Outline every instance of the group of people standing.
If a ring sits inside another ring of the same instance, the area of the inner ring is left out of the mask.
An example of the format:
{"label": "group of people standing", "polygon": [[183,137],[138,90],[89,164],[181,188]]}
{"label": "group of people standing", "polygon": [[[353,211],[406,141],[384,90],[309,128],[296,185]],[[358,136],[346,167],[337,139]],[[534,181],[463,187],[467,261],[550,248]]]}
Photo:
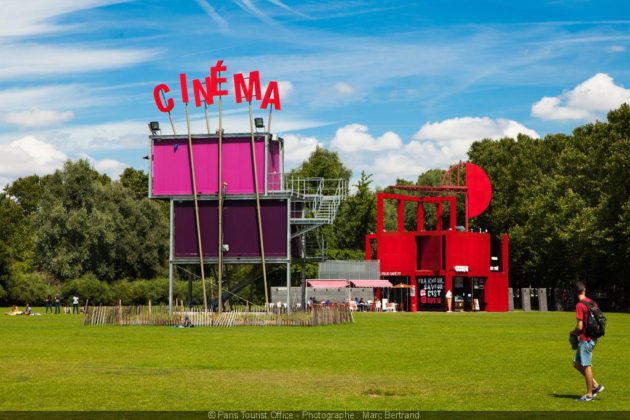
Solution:
{"label": "group of people standing", "polygon": [[[47,314],[50,309],[51,315],[53,312],[53,302],[54,300],[54,314],[61,314],[61,297],[57,293],[53,300],[52,296],[48,295],[46,299],[46,308],[45,313]],[[72,313],[80,313],[79,306],[79,297],[75,295],[72,298],[73,301],[72,306]],[[69,307],[66,312],[66,309],[64,309],[64,313],[70,313]]]}

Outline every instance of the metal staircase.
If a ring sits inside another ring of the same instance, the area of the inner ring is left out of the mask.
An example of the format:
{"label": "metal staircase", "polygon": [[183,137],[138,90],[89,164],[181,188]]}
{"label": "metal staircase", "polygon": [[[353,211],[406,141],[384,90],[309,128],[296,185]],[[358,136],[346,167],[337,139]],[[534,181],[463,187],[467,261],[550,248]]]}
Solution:
{"label": "metal staircase", "polygon": [[291,197],[291,225],[295,227],[292,230],[291,239],[303,237],[304,258],[316,258],[323,259],[326,255],[326,246],[323,236],[316,229],[322,226],[332,224],[338,212],[341,202],[347,197],[347,182],[341,179],[305,178],[284,174],[284,179],[282,193],[289,193]]}

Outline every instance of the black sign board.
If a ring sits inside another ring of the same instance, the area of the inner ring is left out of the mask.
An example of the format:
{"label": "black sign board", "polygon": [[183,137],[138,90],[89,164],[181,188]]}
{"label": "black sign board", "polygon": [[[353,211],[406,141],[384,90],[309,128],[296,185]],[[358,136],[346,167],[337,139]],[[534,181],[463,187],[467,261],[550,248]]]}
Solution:
{"label": "black sign board", "polygon": [[445,277],[432,276],[430,277],[417,277],[418,289],[419,289],[418,298],[418,308],[421,310],[443,310],[445,307]]}

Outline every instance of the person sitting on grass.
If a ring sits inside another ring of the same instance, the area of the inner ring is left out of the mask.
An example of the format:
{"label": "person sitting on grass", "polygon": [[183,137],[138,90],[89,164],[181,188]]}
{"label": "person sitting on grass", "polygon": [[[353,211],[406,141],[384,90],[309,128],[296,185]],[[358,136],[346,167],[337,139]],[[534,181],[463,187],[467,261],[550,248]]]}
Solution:
{"label": "person sitting on grass", "polygon": [[25,311],[21,314],[26,315],[31,315],[32,313],[32,309],[29,304],[28,302],[25,307]]}
{"label": "person sitting on grass", "polygon": [[185,317],[185,319],[183,323],[179,325],[171,326],[174,328],[193,328],[195,327],[191,322],[189,318],[190,317]]}
{"label": "person sitting on grass", "polygon": [[13,305],[12,310],[4,314],[11,316],[17,315],[21,315],[23,313],[18,309],[17,305]]}

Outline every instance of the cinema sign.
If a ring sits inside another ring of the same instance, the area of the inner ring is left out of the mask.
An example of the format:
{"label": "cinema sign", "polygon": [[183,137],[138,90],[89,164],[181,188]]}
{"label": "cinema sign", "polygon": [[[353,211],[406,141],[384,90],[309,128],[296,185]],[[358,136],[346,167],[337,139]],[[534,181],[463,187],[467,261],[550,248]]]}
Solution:
{"label": "cinema sign", "polygon": [[[262,100],[260,109],[266,109],[270,104],[276,111],[281,109],[280,98],[277,81],[270,81],[267,86],[264,95],[262,95],[259,71],[251,71],[247,78],[241,73],[233,74],[234,95],[236,103],[242,103],[244,98],[246,102],[251,102],[254,98],[258,101]],[[215,97],[227,96],[229,92],[227,88],[223,89],[223,83],[227,84],[227,77],[221,77],[221,72],[227,71],[227,67],[223,65],[223,61],[219,60],[216,64],[210,68],[210,76],[203,79],[192,79],[192,89],[196,108],[202,106],[202,100],[208,105],[214,104]],[[170,112],[174,107],[174,99],[166,96],[171,87],[163,83],[155,86],[153,93],[156,105],[161,112]],[[185,73],[180,73],[180,81],[181,101],[187,105],[189,101],[189,84]]]}

